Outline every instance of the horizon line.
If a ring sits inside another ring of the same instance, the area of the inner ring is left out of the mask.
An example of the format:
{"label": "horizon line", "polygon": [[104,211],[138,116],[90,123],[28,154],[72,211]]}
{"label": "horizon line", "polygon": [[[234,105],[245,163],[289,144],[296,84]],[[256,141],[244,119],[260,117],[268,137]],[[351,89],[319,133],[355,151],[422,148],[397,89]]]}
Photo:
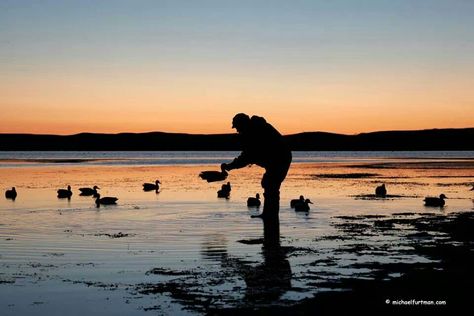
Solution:
{"label": "horizon line", "polygon": [[[130,134],[146,134],[159,133],[168,134],[191,135],[202,135],[206,136],[221,135],[230,135],[237,134],[236,132],[226,133],[217,133],[213,134],[199,133],[170,132],[162,131],[155,131],[133,132],[126,132],[128,131],[112,133],[94,132],[85,131],[81,132],[72,134],[59,134],[37,133],[16,133],[0,132],[0,135],[25,135],[48,136],[75,136],[83,134],[111,135]],[[303,131],[295,133],[287,134],[282,134],[282,136],[289,136],[307,133],[317,133],[334,134],[350,136],[375,133],[386,132],[410,132],[419,131],[442,130],[453,130],[474,129],[474,125],[470,127],[436,128],[411,129],[389,130],[378,130],[367,132],[362,132],[350,134],[334,132],[322,131]]]}

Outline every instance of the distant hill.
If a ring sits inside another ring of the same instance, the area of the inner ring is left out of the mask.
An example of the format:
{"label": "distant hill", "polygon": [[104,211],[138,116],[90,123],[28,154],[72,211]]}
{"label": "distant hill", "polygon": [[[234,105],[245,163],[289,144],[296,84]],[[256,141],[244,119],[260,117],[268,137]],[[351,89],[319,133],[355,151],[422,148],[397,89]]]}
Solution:
{"label": "distant hill", "polygon": [[[106,150],[162,150],[166,151],[177,150],[239,150],[240,148],[237,134],[191,134],[156,132],[148,133],[130,133],[108,134],[83,133],[72,135],[5,134],[0,134],[0,151],[27,150],[99,151]],[[365,133],[354,135],[349,135],[321,132],[308,132],[284,136],[293,150],[328,150],[332,151],[347,150],[474,150],[474,128],[465,128],[461,129],[436,129],[412,131],[389,131]]]}

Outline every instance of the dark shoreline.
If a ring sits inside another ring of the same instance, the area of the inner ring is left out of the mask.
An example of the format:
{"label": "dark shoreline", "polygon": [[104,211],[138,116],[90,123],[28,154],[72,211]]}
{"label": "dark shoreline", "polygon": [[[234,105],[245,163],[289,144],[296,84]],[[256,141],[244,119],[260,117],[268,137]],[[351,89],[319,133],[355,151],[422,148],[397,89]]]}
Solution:
{"label": "dark shoreline", "polygon": [[[149,133],[126,133],[112,134],[84,133],[72,135],[7,134],[0,134],[0,151],[151,151],[223,151],[240,150],[238,134],[192,134],[151,132]],[[427,151],[444,150],[448,151],[461,150],[474,150],[474,143],[468,140],[474,138],[474,128],[463,128],[461,129],[435,129],[411,131],[389,131],[365,133],[354,135],[349,135],[321,132],[307,132],[284,136],[291,149],[297,151]]]}

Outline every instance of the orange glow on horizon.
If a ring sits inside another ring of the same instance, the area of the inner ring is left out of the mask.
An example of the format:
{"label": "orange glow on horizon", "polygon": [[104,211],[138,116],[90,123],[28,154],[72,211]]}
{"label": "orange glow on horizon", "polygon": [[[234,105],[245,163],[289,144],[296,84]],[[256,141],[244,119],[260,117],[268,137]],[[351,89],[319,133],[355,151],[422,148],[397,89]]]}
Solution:
{"label": "orange glow on horizon", "polygon": [[[221,78],[217,76],[195,78],[178,75],[172,78],[156,78],[116,79],[106,78],[93,80],[89,78],[47,77],[11,78],[0,86],[0,107],[2,114],[1,133],[72,134],[84,132],[107,133],[155,131],[210,134],[235,132],[231,128],[232,117],[239,112],[263,116],[283,134],[290,134],[308,131],[322,131],[349,134],[386,130],[411,130],[437,128],[461,128],[474,126],[474,117],[472,113],[474,96],[468,78],[454,82],[422,81],[415,78],[408,80],[401,75],[385,74],[387,80],[377,80],[381,73],[367,74],[363,77],[322,79],[317,77],[306,81],[293,81],[288,78],[273,79],[262,76],[248,80]],[[151,80],[157,84],[150,85]]]}

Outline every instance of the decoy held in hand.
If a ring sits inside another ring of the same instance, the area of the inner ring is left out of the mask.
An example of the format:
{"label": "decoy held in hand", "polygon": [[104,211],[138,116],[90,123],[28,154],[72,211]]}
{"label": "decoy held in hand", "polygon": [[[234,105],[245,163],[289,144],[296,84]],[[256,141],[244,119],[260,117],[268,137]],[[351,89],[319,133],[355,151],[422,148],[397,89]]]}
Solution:
{"label": "decoy held in hand", "polygon": [[83,196],[94,196],[98,194],[97,191],[97,189],[101,189],[97,186],[92,187],[94,188],[79,188],[80,192],[81,191],[80,195]]}
{"label": "decoy held in hand", "polygon": [[71,190],[71,186],[69,184],[67,188],[68,189],[61,189],[57,190],[57,197],[60,198],[70,198],[72,195],[73,194]]}
{"label": "decoy held in hand", "polygon": [[308,199],[307,199],[302,202],[299,202],[295,204],[295,211],[298,212],[308,212],[310,209],[309,204],[314,204]]}
{"label": "decoy held in hand", "polygon": [[211,182],[222,181],[226,179],[228,175],[227,171],[223,170],[221,172],[217,171],[202,171],[199,175],[202,179],[208,181],[206,182]]}
{"label": "decoy held in hand", "polygon": [[299,203],[304,203],[305,200],[303,195],[300,195],[299,199],[292,199],[290,202],[290,206],[291,208],[295,208],[295,205]]}
{"label": "decoy held in hand", "polygon": [[5,195],[6,198],[9,199],[15,200],[17,196],[17,193],[15,187],[11,187],[13,188],[10,190],[6,190]]}
{"label": "decoy held in hand", "polygon": [[101,194],[97,194],[96,200],[96,204],[98,208],[101,205],[112,205],[117,203],[118,198],[112,197],[105,197],[101,198],[100,195]]}
{"label": "decoy held in hand", "polygon": [[443,194],[442,194],[438,197],[427,197],[424,199],[425,205],[426,206],[428,206],[441,207],[445,205],[445,203],[444,199],[448,198]]}
{"label": "decoy held in hand", "polygon": [[380,185],[382,186],[377,186],[375,190],[375,192],[376,196],[383,197],[385,197],[387,193],[387,191],[385,185],[385,184]]}
{"label": "decoy held in hand", "polygon": [[230,182],[227,182],[227,184],[223,184],[221,188],[222,189],[217,192],[218,197],[223,198],[229,198],[229,197],[231,190],[231,186]]}
{"label": "decoy held in hand", "polygon": [[247,201],[247,206],[250,207],[260,207],[261,203],[260,198],[260,196],[258,192],[255,197],[249,197]]}
{"label": "decoy held in hand", "polygon": [[161,183],[158,179],[157,181],[156,179],[155,184],[151,183],[144,183],[143,186],[143,190],[146,191],[150,191],[155,190],[153,191],[158,191]]}

